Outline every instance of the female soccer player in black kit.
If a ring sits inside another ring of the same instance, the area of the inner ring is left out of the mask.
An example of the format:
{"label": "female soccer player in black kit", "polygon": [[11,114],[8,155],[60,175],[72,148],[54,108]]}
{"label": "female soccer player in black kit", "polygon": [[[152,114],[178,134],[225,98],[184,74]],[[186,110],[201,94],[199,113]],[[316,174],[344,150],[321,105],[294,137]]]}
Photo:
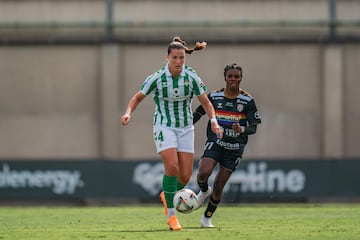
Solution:
{"label": "female soccer player in black kit", "polygon": [[[223,137],[220,139],[212,132],[210,122],[208,122],[207,129],[207,140],[204,147],[204,151],[199,164],[199,171],[197,175],[197,181],[200,188],[201,189],[197,196],[200,207],[207,197],[211,196],[206,209],[200,221],[202,227],[215,227],[211,222],[211,218],[222,198],[223,188],[240,161],[245,147],[248,141],[248,135],[255,134],[257,129],[257,125],[261,123],[261,119],[254,100],[251,95],[239,87],[242,80],[242,68],[236,64],[226,66],[224,70],[225,88],[209,93],[208,97],[215,109],[217,121],[223,129]],[[214,181],[213,190],[208,186],[208,179],[214,168],[219,163],[220,167]],[[199,106],[193,114],[193,123],[196,123],[205,113],[203,107]]]}

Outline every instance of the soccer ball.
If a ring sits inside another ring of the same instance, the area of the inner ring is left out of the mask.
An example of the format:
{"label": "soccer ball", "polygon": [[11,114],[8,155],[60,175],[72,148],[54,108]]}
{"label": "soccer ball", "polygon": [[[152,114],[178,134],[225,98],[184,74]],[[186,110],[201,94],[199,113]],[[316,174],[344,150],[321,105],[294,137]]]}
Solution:
{"label": "soccer ball", "polygon": [[196,195],[192,190],[188,189],[180,189],[175,195],[173,200],[174,206],[178,212],[186,214],[190,213],[195,210],[198,204]]}

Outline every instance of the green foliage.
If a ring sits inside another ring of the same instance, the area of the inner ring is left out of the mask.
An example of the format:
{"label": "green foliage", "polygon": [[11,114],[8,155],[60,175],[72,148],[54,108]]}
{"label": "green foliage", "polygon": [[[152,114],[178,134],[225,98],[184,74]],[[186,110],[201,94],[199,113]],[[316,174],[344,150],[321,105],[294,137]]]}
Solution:
{"label": "green foliage", "polygon": [[359,239],[360,233],[360,204],[282,204],[220,205],[213,219],[214,229],[204,229],[199,227],[199,221],[204,208],[190,214],[177,214],[184,230],[173,232],[168,230],[162,206],[158,206],[148,205],[139,206],[135,205],[126,205],[106,207],[0,207],[0,239],[37,239],[63,240],[68,239],[80,240],[97,239],[111,240],[132,239],[200,240],[227,240],[236,239],[265,240],[299,239],[304,240]]}

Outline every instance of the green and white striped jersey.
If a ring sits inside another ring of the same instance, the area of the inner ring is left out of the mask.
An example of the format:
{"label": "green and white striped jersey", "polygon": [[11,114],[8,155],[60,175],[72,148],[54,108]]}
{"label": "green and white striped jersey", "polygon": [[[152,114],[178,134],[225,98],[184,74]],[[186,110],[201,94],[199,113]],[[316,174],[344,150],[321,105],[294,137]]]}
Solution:
{"label": "green and white striped jersey", "polygon": [[177,78],[173,77],[169,70],[168,65],[165,66],[153,74],[147,77],[139,90],[145,95],[152,94],[155,105],[154,125],[160,125],[170,127],[180,128],[191,125],[193,124],[191,104],[194,95],[199,96],[206,92],[207,88],[195,71],[189,67],[184,65],[182,72]]}

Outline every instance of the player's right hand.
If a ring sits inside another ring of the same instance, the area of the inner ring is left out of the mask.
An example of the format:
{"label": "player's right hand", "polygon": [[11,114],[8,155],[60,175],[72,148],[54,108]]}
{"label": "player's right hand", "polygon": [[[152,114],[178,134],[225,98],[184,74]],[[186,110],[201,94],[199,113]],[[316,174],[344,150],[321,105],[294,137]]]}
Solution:
{"label": "player's right hand", "polygon": [[221,139],[223,136],[223,130],[217,122],[213,122],[215,123],[211,123],[211,127],[213,132],[216,134],[219,139]]}
{"label": "player's right hand", "polygon": [[121,118],[121,124],[125,126],[129,124],[127,123],[129,123],[131,118],[130,114],[124,114]]}

